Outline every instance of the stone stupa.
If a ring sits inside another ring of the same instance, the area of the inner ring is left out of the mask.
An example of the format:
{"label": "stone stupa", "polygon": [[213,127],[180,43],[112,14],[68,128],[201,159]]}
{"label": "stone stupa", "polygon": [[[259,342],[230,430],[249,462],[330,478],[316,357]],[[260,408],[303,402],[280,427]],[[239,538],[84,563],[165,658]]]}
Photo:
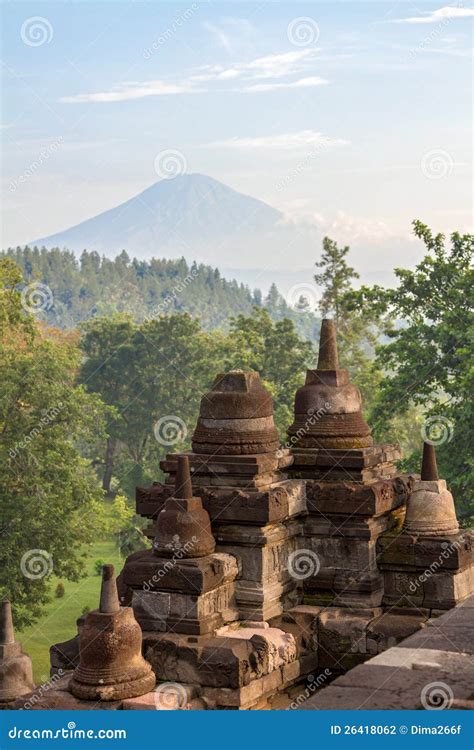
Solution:
{"label": "stone stupa", "polygon": [[150,665],[144,659],[141,652],[142,642],[142,632],[131,607],[121,607],[118,596],[116,580],[113,565],[104,565],[103,570],[99,609],[87,614],[80,636],[80,661],[69,684],[69,690],[75,697],[85,700],[114,701],[143,695],[154,688],[156,680]]}
{"label": "stone stupa", "polygon": [[426,536],[426,537],[455,535],[459,532],[459,528],[452,494],[448,491],[445,479],[439,479],[434,445],[425,442],[423,448],[423,456],[420,480],[415,481],[407,501],[407,507],[404,528],[405,532],[418,536]]}
{"label": "stone stupa", "polygon": [[34,689],[32,665],[30,657],[23,652],[20,643],[15,638],[10,601],[6,600],[0,603],[0,707],[1,707],[30,692]]}
{"label": "stone stupa", "polygon": [[296,392],[295,399],[294,421],[288,429],[288,445],[294,460],[289,476],[330,482],[336,480],[351,481],[363,483],[394,476],[396,472],[394,461],[402,457],[398,445],[374,445],[371,431],[362,414],[360,389],[350,382],[348,370],[340,367],[337,347],[336,324],[332,320],[324,319],[321,326],[318,363],[316,369],[307,369],[305,384]]}

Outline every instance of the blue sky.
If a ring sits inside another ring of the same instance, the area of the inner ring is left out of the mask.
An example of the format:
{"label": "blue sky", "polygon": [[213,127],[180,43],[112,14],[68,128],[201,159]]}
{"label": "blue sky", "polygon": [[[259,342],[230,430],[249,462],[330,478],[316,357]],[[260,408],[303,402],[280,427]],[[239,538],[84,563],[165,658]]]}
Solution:
{"label": "blue sky", "polygon": [[[167,167],[166,154],[171,150],[180,169],[207,174],[282,209],[289,217],[317,223],[337,240],[387,253],[391,265],[410,260],[410,223],[419,217],[441,232],[470,229],[470,149],[472,77],[471,37],[473,12],[466,3],[396,2],[268,3],[184,2],[103,2],[4,2],[3,11],[2,139],[3,143],[3,245],[18,244],[62,230],[125,200],[157,180]],[[395,257],[402,246],[405,258]]]}

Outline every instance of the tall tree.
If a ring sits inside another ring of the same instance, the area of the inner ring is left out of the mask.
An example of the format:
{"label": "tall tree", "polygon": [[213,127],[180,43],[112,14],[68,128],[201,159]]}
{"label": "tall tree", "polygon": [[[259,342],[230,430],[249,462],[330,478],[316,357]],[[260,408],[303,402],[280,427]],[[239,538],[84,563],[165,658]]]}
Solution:
{"label": "tall tree", "polygon": [[69,580],[77,580],[83,571],[83,547],[96,536],[100,520],[101,492],[90,463],[82,457],[80,449],[100,433],[105,417],[103,403],[75,383],[80,357],[74,338],[39,326],[23,309],[21,302],[21,271],[9,259],[0,261],[0,467],[0,566],[2,570],[1,596],[12,599],[16,621],[20,626],[35,621],[49,597],[49,577],[51,573]]}
{"label": "tall tree", "polygon": [[352,281],[359,278],[359,274],[347,264],[346,257],[350,250],[349,246],[339,248],[337,243],[328,237],[324,237],[321,259],[314,264],[322,270],[314,275],[314,280],[323,290],[321,299],[318,306],[323,317],[332,317],[338,325],[340,318],[344,311],[341,307],[344,296],[352,287]]}
{"label": "tall tree", "polygon": [[359,274],[348,264],[346,258],[350,250],[349,246],[339,247],[337,243],[327,236],[323,240],[323,248],[321,258],[315,265],[322,270],[314,276],[316,283],[322,287],[322,294],[318,307],[323,317],[331,317],[336,321],[338,333],[338,343],[341,365],[348,369],[352,379],[362,391],[364,410],[370,413],[381,376],[381,371],[373,367],[374,350],[380,333],[380,321],[370,310],[361,308],[357,303],[352,282],[359,278]]}
{"label": "tall tree", "polygon": [[[395,269],[398,285],[392,289],[362,287],[358,294],[359,308],[372,310],[375,315],[389,314],[399,320],[399,325],[387,331],[389,342],[380,345],[377,350],[377,363],[385,372],[374,416],[380,434],[391,436],[392,418],[399,418],[415,405],[423,410],[424,416],[419,435],[419,445],[426,437],[437,444],[441,472],[454,490],[460,513],[466,520],[474,514],[474,464],[471,449],[473,422],[472,394],[474,385],[474,370],[472,352],[474,333],[474,273],[472,265],[474,248],[474,235],[453,233],[448,246],[442,234],[433,235],[430,229],[419,221],[414,221],[414,234],[425,244],[426,254],[414,270]],[[413,454],[406,465],[413,469],[418,468],[419,451]]]}

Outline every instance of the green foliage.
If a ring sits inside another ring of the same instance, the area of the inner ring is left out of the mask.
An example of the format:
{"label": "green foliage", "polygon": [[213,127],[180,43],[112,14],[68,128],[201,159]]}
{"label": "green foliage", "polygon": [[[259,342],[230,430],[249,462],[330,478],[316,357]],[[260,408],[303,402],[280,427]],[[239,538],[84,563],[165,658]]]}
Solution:
{"label": "green foliage", "polygon": [[474,463],[469,446],[472,442],[474,370],[472,352],[474,333],[474,272],[472,266],[474,239],[473,235],[453,233],[447,248],[443,234],[434,235],[420,221],[414,221],[415,235],[424,242],[427,253],[415,270],[395,269],[399,284],[394,288],[364,287],[358,293],[358,307],[371,310],[374,315],[388,315],[401,321],[400,327],[387,329],[388,342],[378,346],[376,362],[386,373],[380,383],[380,394],[373,414],[379,437],[392,434],[393,419],[406,417],[414,405],[423,413],[423,423],[419,435],[420,445],[424,435],[440,445],[437,450],[440,470],[453,490],[461,516],[471,516],[474,508]]}
{"label": "green foliage", "polygon": [[[50,250],[26,247],[9,248],[0,255],[14,261],[22,270],[26,282],[39,281],[51,289],[53,300],[51,307],[41,313],[42,319],[52,325],[64,328],[71,328],[92,317],[108,317],[123,313],[129,314],[132,320],[140,323],[147,319],[185,311],[197,319],[205,330],[228,327],[228,318],[240,314],[249,315],[254,305],[262,306],[262,294],[258,289],[253,292],[246,286],[222,277],[217,269],[201,264],[187,264],[183,257],[178,260],[152,259],[148,261],[131,260],[125,251],[113,259],[101,257],[95,252],[83,252],[79,261],[72,252],[55,248]],[[275,299],[270,295],[266,302],[273,318],[277,320],[287,316],[293,320],[301,335],[314,336],[315,324],[314,315],[293,311],[275,288]]]}
{"label": "green foliage", "polygon": [[337,324],[340,365],[348,369],[352,380],[361,390],[364,410],[370,414],[382,374],[380,370],[373,366],[374,351],[380,332],[380,320],[367,308],[359,307],[356,302],[357,294],[353,288],[352,282],[359,278],[359,274],[347,264],[346,258],[350,247],[339,248],[337,243],[326,236],[323,241],[323,250],[321,258],[315,265],[322,270],[314,276],[316,283],[322,286],[322,294],[319,304],[319,311],[323,317],[332,317]]}
{"label": "green foliage", "polygon": [[103,567],[106,563],[103,559],[99,559],[94,562],[94,571],[96,575],[101,576]]}
{"label": "green foliage", "polygon": [[65,589],[64,585],[60,580],[57,585],[55,589],[55,596],[56,598],[60,598],[64,597],[65,593]]}
{"label": "green foliage", "polygon": [[16,623],[21,626],[37,618],[49,595],[51,572],[67,580],[77,580],[83,569],[83,548],[100,530],[101,494],[89,461],[82,456],[78,446],[86,444],[101,432],[106,417],[101,400],[74,383],[81,356],[73,337],[39,327],[21,309],[20,276],[8,259],[0,261],[1,340],[0,357],[0,502],[0,566],[2,570],[1,595],[12,600]]}
{"label": "green foliage", "polygon": [[[116,490],[132,498],[136,486],[157,479],[159,462],[168,452],[189,449],[191,434],[197,420],[201,397],[211,386],[216,374],[232,368],[250,368],[259,372],[275,398],[275,415],[282,437],[292,418],[294,392],[303,380],[305,369],[312,355],[311,344],[300,339],[292,322],[286,319],[275,323],[266,310],[256,307],[252,316],[239,316],[231,320],[229,334],[205,332],[188,314],[175,314],[137,324],[129,317],[97,318],[85,323],[81,346],[85,356],[81,371],[81,383],[113,408],[114,415],[107,423],[107,441],[102,447],[103,458],[100,464],[106,491]],[[137,519],[122,518],[121,541],[128,546],[137,544]]]}
{"label": "green foliage", "polygon": [[253,315],[248,317],[241,315],[231,320],[231,332],[228,351],[229,367],[257,370],[274,398],[275,421],[279,430],[281,439],[285,442],[285,432],[293,420],[294,393],[303,384],[306,370],[314,356],[311,342],[300,339],[291,320],[285,319],[274,323],[266,309],[254,308]]}

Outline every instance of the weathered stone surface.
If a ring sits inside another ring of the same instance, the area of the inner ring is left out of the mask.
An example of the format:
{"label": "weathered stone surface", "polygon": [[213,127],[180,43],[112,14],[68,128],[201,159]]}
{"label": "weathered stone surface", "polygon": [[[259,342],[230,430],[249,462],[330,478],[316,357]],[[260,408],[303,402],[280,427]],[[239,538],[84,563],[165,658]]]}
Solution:
{"label": "weathered stone surface", "polygon": [[122,700],[110,701],[82,700],[74,696],[69,690],[69,685],[71,678],[71,672],[60,679],[51,678],[51,681],[44,686],[39,686],[32,692],[19,699],[8,707],[14,710],[83,710],[87,711],[94,710],[117,710],[122,708]]}
{"label": "weathered stone surface", "polygon": [[270,489],[264,492],[251,492],[237,489],[224,490],[207,486],[202,492],[203,503],[209,513],[212,522],[219,525],[232,523],[262,526],[283,521],[306,512],[306,495],[304,483],[293,480],[274,483]]}
{"label": "weathered stone surface", "polygon": [[88,613],[80,633],[80,659],[69,684],[69,690],[77,698],[84,700],[113,701],[144,694],[154,688],[155,678],[150,666],[143,658],[141,653],[142,633],[131,608],[120,608],[112,565],[103,566],[102,586],[100,602],[101,609]]}
{"label": "weathered stone surface", "polygon": [[34,688],[32,664],[30,657],[22,651],[20,643],[15,638],[10,601],[5,600],[0,603],[0,705],[8,703],[29,692]]}
{"label": "weathered stone surface", "polygon": [[431,573],[429,569],[422,571],[405,571],[384,570],[384,583],[385,591],[383,601],[386,606],[421,607],[440,609],[450,609],[471,594],[474,588],[473,573],[472,566],[458,572],[452,570],[445,573]]}
{"label": "weathered stone surface", "polygon": [[285,633],[275,633],[275,629],[252,629],[242,628],[242,636],[227,635],[213,638],[201,636],[193,637],[169,633],[161,634],[145,633],[145,655],[152,665],[158,679],[181,683],[183,682],[218,688],[234,689],[249,685],[267,674],[295,661],[296,657],[296,646],[293,638]]}
{"label": "weathered stone surface", "polygon": [[361,485],[345,482],[326,482],[308,481],[306,487],[308,512],[319,514],[339,514],[343,516],[377,516],[393,510],[402,504],[406,499],[409,487],[412,481],[411,475],[404,477],[400,476],[392,480],[384,480],[375,482],[369,485]]}
{"label": "weathered stone surface", "polygon": [[413,533],[419,536],[444,536],[458,533],[459,529],[452,495],[448,490],[445,480],[441,479],[437,481],[416,481],[407,501],[407,509],[404,527],[408,533]]}
{"label": "weathered stone surface", "polygon": [[204,558],[181,559],[179,547],[175,553],[174,559],[160,559],[149,550],[141,550],[128,557],[123,570],[123,578],[125,585],[134,589],[141,589],[145,591],[177,591],[190,594],[201,594],[209,591],[225,583],[232,581],[238,576],[239,572],[237,561],[234,556],[223,553],[214,553]]}
{"label": "weathered stone surface", "polygon": [[351,610],[335,607],[331,607],[321,612],[319,616],[318,639],[318,646],[320,653],[325,652],[329,654],[345,654],[349,653],[362,654],[367,654],[366,634],[369,623],[376,617],[381,615],[381,610],[374,609],[362,610]]}
{"label": "weathered stone surface", "polygon": [[209,515],[202,505],[201,498],[193,496],[193,492],[189,464],[188,455],[177,455],[177,470],[175,478],[175,487],[173,497],[167,499],[164,508],[160,511],[156,523],[156,535],[153,542],[153,552],[159,557],[174,557],[178,548],[182,558],[201,558],[209,555],[215,550],[215,541],[212,535]]}
{"label": "weathered stone surface", "polygon": [[320,354],[317,369],[307,371],[305,385],[298,390],[295,396],[295,409],[294,422],[288,429],[289,444],[293,450],[300,448],[360,448],[373,445],[370,430],[361,413],[361,396],[358,388],[349,383],[347,370],[339,369],[338,363],[335,325],[333,321],[325,319],[322,323],[320,339]]}
{"label": "weathered stone surface", "polygon": [[[455,708],[467,706],[472,699],[472,658],[473,652],[471,607],[467,606],[458,606],[437,619],[433,625],[429,625],[409,637],[398,645],[387,650],[335,680],[329,687],[318,692],[299,707],[306,710],[339,709],[402,709]],[[370,627],[379,627],[382,618],[378,618]]]}
{"label": "weathered stone surface", "polygon": [[235,370],[216,376],[210,392],[204,395],[201,401],[200,414],[192,439],[193,452],[216,455],[221,454],[232,455],[266,453],[277,450],[279,446],[278,434],[273,421],[273,405],[270,393],[263,387],[258,372]]}
{"label": "weathered stone surface", "polygon": [[276,627],[292,635],[295,640],[298,658],[308,653],[317,654],[318,643],[317,639],[318,631],[318,617],[323,608],[307,605],[298,605],[270,619],[270,623],[272,627]]}
{"label": "weathered stone surface", "polygon": [[406,613],[398,613],[391,610],[373,619],[367,626],[366,639],[366,648],[368,653],[373,654],[377,654],[391,648],[401,641],[420,629],[428,621],[428,615],[421,612],[410,610]]}
{"label": "weathered stone surface", "polygon": [[274,627],[262,628],[240,627],[229,627],[220,631],[220,636],[238,639],[250,640],[257,651],[263,654],[265,659],[264,668],[265,672],[270,672],[279,667],[295,661],[297,656],[295,639],[291,634]]}
{"label": "weathered stone surface", "polygon": [[133,591],[132,605],[138,621],[143,629],[148,631],[175,632],[194,634],[212,633],[225,623],[230,622],[238,618],[235,599],[235,584],[231,581],[218,586],[199,595],[183,593],[178,591],[138,590]]}

